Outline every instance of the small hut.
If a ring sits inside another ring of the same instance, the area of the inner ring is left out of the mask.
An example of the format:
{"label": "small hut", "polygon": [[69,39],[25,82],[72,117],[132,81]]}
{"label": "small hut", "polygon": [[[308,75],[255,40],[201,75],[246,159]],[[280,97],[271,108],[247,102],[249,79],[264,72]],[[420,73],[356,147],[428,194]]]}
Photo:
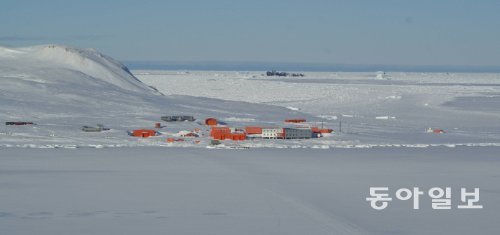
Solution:
{"label": "small hut", "polygon": [[209,126],[216,126],[218,123],[217,119],[213,118],[208,118],[205,120],[205,124]]}
{"label": "small hut", "polygon": [[301,123],[306,122],[306,119],[286,119],[285,122],[288,123]]}
{"label": "small hut", "polygon": [[133,130],[133,132],[131,134],[132,136],[146,138],[153,136],[156,136],[158,134],[157,131],[153,130],[143,129],[139,129],[137,130]]}

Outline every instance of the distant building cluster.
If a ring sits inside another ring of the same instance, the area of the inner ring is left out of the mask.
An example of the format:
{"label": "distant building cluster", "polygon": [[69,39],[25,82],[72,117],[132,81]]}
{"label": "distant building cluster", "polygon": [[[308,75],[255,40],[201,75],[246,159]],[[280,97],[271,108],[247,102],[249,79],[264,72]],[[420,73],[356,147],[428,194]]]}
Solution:
{"label": "distant building cluster", "polygon": [[294,73],[282,72],[273,70],[271,71],[267,71],[266,74],[267,76],[271,76],[288,77],[304,77],[305,75],[301,73]]}
{"label": "distant building cluster", "polygon": [[[211,117],[205,119],[204,122],[197,122],[196,124],[208,127],[205,131],[199,128],[192,131],[182,131],[166,139],[168,143],[178,142],[183,142],[187,138],[195,138],[205,136],[208,134],[211,138],[211,144],[218,144],[225,140],[240,141],[256,139],[302,139],[319,138],[326,134],[333,133],[332,129],[321,128],[307,125],[305,119],[286,119],[285,123],[290,126],[284,127],[248,126],[241,128],[236,128],[228,126],[224,122],[220,122],[215,118]],[[140,129],[129,131],[129,136],[141,137],[145,138],[149,137],[162,135],[162,133],[157,130],[164,128],[160,123],[156,123],[155,129]],[[166,122],[192,122],[196,120],[193,116],[181,115],[174,115],[170,116],[162,116],[161,119]],[[198,139],[195,143],[201,143]],[[93,127],[92,130],[87,131],[93,131]]]}
{"label": "distant building cluster", "polygon": [[176,116],[163,116],[162,115],[161,120],[168,122],[173,122],[190,121],[195,121],[195,118],[192,116],[182,116],[178,115]]}
{"label": "distant building cluster", "polygon": [[[192,130],[184,130],[177,133],[173,133],[168,131],[164,132],[160,132],[160,130],[168,127],[159,122],[155,123],[154,128],[143,128],[130,130],[126,131],[129,136],[144,138],[159,136],[166,136],[166,142],[170,143],[179,142],[183,142],[187,139],[197,144],[201,143],[198,137],[210,136],[210,143],[215,146],[225,140],[236,141],[241,141],[259,139],[296,139],[303,139],[320,138],[333,132],[333,130],[321,127],[312,126],[307,123],[306,119],[284,119],[286,127],[270,126],[247,126],[243,128],[239,128],[231,127],[213,117],[206,118],[203,122],[196,122],[195,116],[187,115],[168,115],[160,117],[162,121],[167,122],[172,125],[177,122],[195,122],[199,127]],[[84,132],[97,132],[110,131],[111,129],[106,127],[102,124],[98,124],[94,126],[86,125],[80,129]],[[32,121],[8,121],[4,125],[13,126],[35,125]]]}

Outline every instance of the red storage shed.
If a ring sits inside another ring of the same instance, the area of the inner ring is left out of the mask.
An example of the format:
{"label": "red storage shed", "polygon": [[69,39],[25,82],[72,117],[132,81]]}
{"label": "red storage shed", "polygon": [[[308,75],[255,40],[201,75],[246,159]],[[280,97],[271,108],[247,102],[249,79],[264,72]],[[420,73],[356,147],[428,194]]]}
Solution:
{"label": "red storage shed", "polygon": [[209,126],[216,126],[218,123],[217,119],[213,118],[208,118],[205,120],[205,124]]}
{"label": "red storage shed", "polygon": [[244,133],[232,133],[231,135],[231,139],[235,141],[242,141],[246,139],[246,134]]}
{"label": "red storage shed", "polygon": [[212,136],[215,134],[226,134],[231,133],[231,129],[228,127],[212,127],[210,133],[211,137]]}
{"label": "red storage shed", "polygon": [[135,130],[132,132],[132,136],[146,138],[153,136],[156,136],[157,132],[155,130],[139,129],[140,130]]}
{"label": "red storage shed", "polygon": [[245,126],[245,130],[246,134],[262,134],[262,127],[252,126],[247,126],[246,128]]}
{"label": "red storage shed", "polygon": [[306,122],[306,119],[286,119],[285,122],[290,123],[301,123]]}

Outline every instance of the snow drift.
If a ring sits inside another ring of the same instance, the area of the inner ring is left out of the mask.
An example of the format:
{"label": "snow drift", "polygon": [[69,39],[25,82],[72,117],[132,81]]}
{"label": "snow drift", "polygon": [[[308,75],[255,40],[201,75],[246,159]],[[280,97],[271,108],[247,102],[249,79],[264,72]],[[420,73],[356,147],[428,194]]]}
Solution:
{"label": "snow drift", "polygon": [[108,83],[121,89],[138,92],[150,92],[153,90],[133,76],[125,66],[117,61],[92,49],[79,49],[56,45],[46,45],[42,46],[36,46],[16,49],[0,47],[0,59],[3,66],[18,67],[14,65],[23,65],[17,69],[12,69],[10,75],[16,78],[14,72],[23,72],[16,77],[26,79],[35,77],[42,78],[37,80],[39,82],[56,82],[58,78],[37,76],[37,71],[40,72],[45,69],[51,70],[55,68],[78,74],[82,74],[95,80],[95,82]]}
{"label": "snow drift", "polygon": [[125,66],[107,56],[91,49],[82,50],[63,46],[50,45],[14,49],[6,48],[0,48],[0,88],[2,99],[1,105],[2,115],[8,114],[15,119],[20,118],[37,119],[47,115],[87,115],[91,116],[99,111],[120,109],[126,111],[131,111],[124,104],[130,107],[143,104],[143,99],[160,94],[153,89],[141,82],[131,74]]}

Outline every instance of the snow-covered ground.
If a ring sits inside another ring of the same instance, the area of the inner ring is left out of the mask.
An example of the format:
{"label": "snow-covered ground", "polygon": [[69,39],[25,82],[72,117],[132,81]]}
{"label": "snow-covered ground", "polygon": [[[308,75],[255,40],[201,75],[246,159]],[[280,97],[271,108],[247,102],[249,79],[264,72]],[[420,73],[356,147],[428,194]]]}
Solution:
{"label": "snow-covered ground", "polygon": [[[496,147],[418,148],[404,150],[400,148],[346,149],[325,150],[293,149],[209,150],[204,149],[139,147],[131,148],[80,149],[76,150],[52,149],[24,149],[0,148],[0,234],[33,234],[46,235],[69,234],[220,234],[284,234],[288,235],[319,234],[455,234],[497,234],[500,229],[498,218],[500,207],[500,161]],[[382,212],[372,209],[366,199],[369,195],[369,187],[388,186],[392,195],[396,189],[418,187],[424,191],[434,187],[451,187],[452,210],[432,210],[429,196],[421,195],[419,211],[412,209],[412,200],[405,201],[395,200]],[[484,209],[458,209],[461,187],[480,188],[480,203]]]}

